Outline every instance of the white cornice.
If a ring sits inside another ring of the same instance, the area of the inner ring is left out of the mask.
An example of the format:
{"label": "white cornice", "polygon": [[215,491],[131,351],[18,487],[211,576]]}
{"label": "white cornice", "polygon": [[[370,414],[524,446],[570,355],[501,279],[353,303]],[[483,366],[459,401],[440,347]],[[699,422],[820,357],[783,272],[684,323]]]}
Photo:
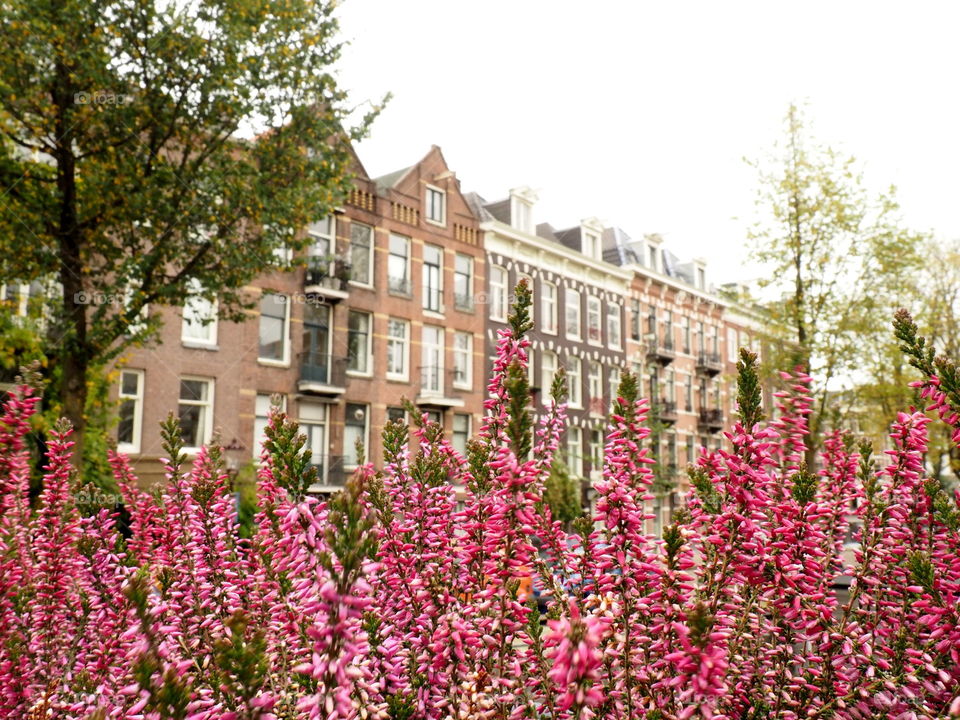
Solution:
{"label": "white cornice", "polygon": [[636,263],[632,263],[623,267],[630,270],[640,276],[662,284],[705,301],[713,303],[725,308],[729,307],[730,302],[716,295],[711,294],[697,288],[685,282],[669,276],[667,276]]}

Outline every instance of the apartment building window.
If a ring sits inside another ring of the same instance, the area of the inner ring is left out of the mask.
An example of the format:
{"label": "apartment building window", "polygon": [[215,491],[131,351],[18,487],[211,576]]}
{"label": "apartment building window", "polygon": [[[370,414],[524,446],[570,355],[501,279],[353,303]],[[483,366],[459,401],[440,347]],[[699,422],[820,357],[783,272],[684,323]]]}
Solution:
{"label": "apartment building window", "polygon": [[603,440],[603,432],[599,429],[590,429],[590,444],[589,442],[591,470],[599,472],[602,468],[603,462],[603,451],[604,447]]}
{"label": "apartment building window", "polygon": [[691,349],[691,329],[689,317],[684,316],[682,320],[683,336],[683,345],[684,343],[683,352],[690,355]]}
{"label": "apartment building window", "polygon": [[497,266],[491,266],[490,271],[490,294],[489,298],[490,306],[490,318],[501,322],[505,322],[507,318],[507,273],[504,268]]}
{"label": "apartment building window", "polygon": [[737,331],[733,328],[728,328],[727,333],[728,362],[736,363],[738,359],[738,348]]}
{"label": "apartment building window", "polygon": [[657,313],[655,305],[650,305],[648,309],[647,328],[647,334],[651,336],[655,341],[657,337]]}
{"label": "apartment building window", "polygon": [[693,464],[695,461],[695,441],[693,436],[688,436],[686,443],[686,462],[689,464]]}
{"label": "apartment building window", "polygon": [[454,304],[456,309],[469,311],[473,309],[473,259],[471,256],[458,253],[455,258],[454,287]]}
{"label": "apartment building window", "polygon": [[358,442],[364,449],[365,455],[368,447],[369,414],[368,405],[348,403],[345,407],[343,446],[344,458],[343,462],[345,467],[354,468],[359,464],[359,458],[357,448]]}
{"label": "apartment building window", "polygon": [[675,371],[672,367],[667,370],[666,377],[665,399],[669,402],[674,403],[676,395],[675,391],[676,377]]}
{"label": "apartment building window", "polygon": [[712,348],[711,352],[719,358],[720,356],[720,327],[711,325],[710,328],[711,336],[711,340],[710,344]]}
{"label": "apartment building window", "polygon": [[470,437],[471,427],[471,416],[468,414],[455,413],[453,417],[453,424],[451,438],[451,443],[454,449],[463,455],[466,455],[468,442]]}
{"label": "apartment building window", "polygon": [[373,261],[374,257],[373,244],[373,229],[369,226],[355,222],[350,223],[350,281],[360,285],[370,286],[373,284]]}
{"label": "apartment building window", "polygon": [[527,364],[527,377],[530,388],[538,387],[535,381],[536,376],[535,373],[535,350],[531,347],[526,348]]}
{"label": "apartment building window", "polygon": [[693,408],[693,379],[692,375],[688,375],[686,380],[685,389],[685,410],[688,412],[692,412]]}
{"label": "apartment building window", "polygon": [[[257,394],[255,401],[254,444],[255,458],[259,459],[263,453],[264,445],[267,439],[265,431],[269,421],[269,414],[272,404],[272,395],[268,393],[266,394]],[[281,410],[286,412],[286,397],[281,395]]]}
{"label": "apartment building window", "polygon": [[178,412],[184,446],[185,451],[195,452],[202,446],[209,442],[212,434],[213,416],[213,395],[214,391],[212,379],[193,377],[182,377],[180,381]]}
{"label": "apartment building window", "polygon": [[423,294],[423,306],[425,310],[439,313],[442,312],[442,264],[443,252],[442,248],[432,245],[424,245],[423,266],[422,270]]}
{"label": "apartment building window", "polygon": [[553,381],[558,369],[558,358],[557,354],[551,351],[544,350],[542,353],[541,364],[541,374],[542,382],[541,386],[545,397],[550,396],[553,384]]}
{"label": "apartment building window", "polygon": [[641,340],[641,326],[642,322],[641,315],[641,309],[639,300],[632,300],[631,305],[631,339],[637,342]]}
{"label": "apartment building window", "polygon": [[143,410],[144,384],[144,370],[125,370],[120,372],[119,399],[119,419],[117,433],[117,450],[122,453],[134,454],[140,452]]}
{"label": "apartment building window", "polygon": [[588,389],[590,406],[592,411],[596,409],[600,412],[604,412],[603,408],[595,407],[595,401],[602,401],[603,387],[603,368],[601,364],[596,362],[589,363],[588,378]]}
{"label": "apartment building window", "polygon": [[602,256],[602,252],[601,248],[600,239],[598,235],[591,233],[584,233],[583,250],[584,254],[593,259],[600,260]]}
{"label": "apartment building window", "polygon": [[333,216],[327,216],[320,221],[309,225],[308,230],[311,242],[308,252],[311,267],[320,270],[329,275],[332,269],[336,251],[335,234],[335,220]]}
{"label": "apartment building window", "polygon": [[348,351],[347,370],[355,373],[368,374],[372,371],[371,357],[372,353],[371,314],[359,311],[351,310],[348,316],[348,335],[347,339]]}
{"label": "apartment building window", "polygon": [[388,273],[388,290],[394,294],[411,295],[410,264],[410,238],[401,235],[391,234],[389,242]]}
{"label": "apartment building window", "polygon": [[316,302],[308,301],[304,306],[301,358],[303,378],[318,381],[322,383],[332,384],[335,380],[333,364],[330,355],[330,342],[331,338],[330,325],[331,306]]}
{"label": "apartment building window", "polygon": [[697,348],[699,353],[705,353],[705,341],[704,322],[698,322],[697,327]]}
{"label": "apartment building window", "polygon": [[551,283],[543,281],[541,285],[541,330],[546,333],[553,334],[557,334],[558,318],[557,286]]}
{"label": "apartment building window", "polygon": [[473,346],[473,336],[470,332],[458,332],[454,334],[453,352],[454,370],[453,383],[455,387],[468,390],[472,389],[472,368]]}
{"label": "apartment building window", "polygon": [[217,309],[216,302],[202,296],[203,288],[198,280],[192,278],[187,284],[187,299],[183,305],[182,316],[181,339],[184,343],[208,346],[215,346],[217,341]]}
{"label": "apartment building window", "polygon": [[444,191],[432,186],[426,186],[426,219],[434,224],[445,225],[445,201],[446,197]]}
{"label": "apartment building window", "polygon": [[511,223],[512,227],[526,233],[533,234],[532,209],[531,205],[516,197],[512,197],[512,203],[511,214],[513,222]]}
{"label": "apartment building window", "polygon": [[582,432],[581,428],[575,427],[569,427],[567,431],[567,446],[566,459],[569,472],[571,476],[578,478],[583,476],[583,457]]}
{"label": "apartment building window", "polygon": [[444,354],[444,330],[440,326],[424,325],[422,331],[421,349],[422,353],[422,391],[437,394],[443,392]]}
{"label": "apartment building window", "polygon": [[609,396],[611,405],[616,403],[619,393],[620,372],[618,367],[613,366],[609,368],[608,380]]}
{"label": "apartment building window", "polygon": [[607,334],[609,346],[613,348],[620,348],[622,344],[621,331],[621,306],[616,303],[608,303],[607,308]]}
{"label": "apartment building window", "polygon": [[387,407],[386,412],[387,422],[393,422],[397,421],[405,423],[407,422],[407,418],[406,411],[401,407]]}
{"label": "apartment building window", "polygon": [[289,315],[289,304],[287,296],[274,293],[263,293],[260,303],[259,346],[259,360],[269,362],[284,363],[288,361],[288,344],[287,340]]}
{"label": "apartment building window", "polygon": [[409,376],[408,372],[409,360],[410,328],[410,323],[404,319],[388,318],[387,363],[386,374],[388,379],[399,380],[407,380]]}
{"label": "apartment building window", "polygon": [[330,478],[331,462],[328,456],[327,431],[328,406],[321,402],[301,402],[299,404],[299,422],[300,430],[306,439],[305,447],[311,451],[311,463],[317,470],[317,481],[320,486],[328,485]]}
{"label": "apartment building window", "polygon": [[587,308],[587,341],[596,344],[602,343],[601,316],[601,302],[599,298],[588,295],[586,300]]}
{"label": "apartment building window", "polygon": [[582,362],[580,358],[571,355],[567,357],[566,367],[568,384],[568,402],[571,408],[582,408]]}
{"label": "apartment building window", "polygon": [[671,431],[666,434],[667,444],[667,461],[669,465],[675,468],[678,463],[676,433]]}
{"label": "apartment building window", "polygon": [[702,290],[706,288],[705,272],[705,268],[697,268],[697,287]]}
{"label": "apartment building window", "polygon": [[565,288],[565,306],[566,336],[577,340],[581,339],[581,296],[579,292],[569,288]]}

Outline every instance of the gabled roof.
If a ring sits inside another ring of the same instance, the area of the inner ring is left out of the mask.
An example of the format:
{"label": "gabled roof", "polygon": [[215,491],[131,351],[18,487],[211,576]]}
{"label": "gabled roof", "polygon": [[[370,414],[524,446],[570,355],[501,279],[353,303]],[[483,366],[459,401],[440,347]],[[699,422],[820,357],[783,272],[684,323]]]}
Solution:
{"label": "gabled roof", "polygon": [[469,192],[463,194],[464,199],[475,215],[480,222],[491,220],[500,220],[489,212],[486,207],[487,203],[485,199],[476,192]]}
{"label": "gabled roof", "polygon": [[379,191],[395,187],[399,181],[405,177],[416,165],[412,165],[405,168],[391,172],[374,179]]}

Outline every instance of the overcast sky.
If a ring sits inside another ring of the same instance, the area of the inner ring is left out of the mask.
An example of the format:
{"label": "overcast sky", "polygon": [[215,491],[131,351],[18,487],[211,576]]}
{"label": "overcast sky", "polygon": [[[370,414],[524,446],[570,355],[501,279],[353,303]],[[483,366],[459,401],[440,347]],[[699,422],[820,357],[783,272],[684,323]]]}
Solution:
{"label": "overcast sky", "polygon": [[558,0],[348,0],[338,9],[344,38],[350,42],[340,65],[340,81],[356,100],[376,100],[389,90],[394,97],[358,150],[370,174],[377,175],[412,164],[437,143],[466,191],[476,190],[490,200],[502,198],[512,186],[529,185],[541,193],[535,220],[564,228],[592,215],[637,237],[659,231],[680,258],[706,257],[713,282],[752,279],[758,272],[745,264],[744,229],[754,215],[755,173],[742,159],[763,155],[782,134],[782,119],[791,100],[805,103],[817,139],[853,154],[864,163],[868,181],[877,188],[896,183],[907,224],[945,238],[960,237],[960,83],[957,36],[960,5],[951,3],[805,2],[569,2]]}

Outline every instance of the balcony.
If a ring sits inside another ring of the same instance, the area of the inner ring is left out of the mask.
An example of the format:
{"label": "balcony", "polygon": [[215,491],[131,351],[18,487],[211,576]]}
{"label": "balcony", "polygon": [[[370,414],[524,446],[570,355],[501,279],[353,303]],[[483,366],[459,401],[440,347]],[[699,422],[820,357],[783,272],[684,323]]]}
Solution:
{"label": "balcony", "polygon": [[698,423],[699,427],[713,433],[721,431],[724,425],[722,409],[713,409],[701,408],[699,412]]}
{"label": "balcony", "polygon": [[666,337],[658,340],[656,333],[648,333],[647,338],[647,356],[648,360],[655,362],[665,367],[669,365],[676,357],[673,341],[671,337]]}
{"label": "balcony", "polygon": [[311,464],[317,471],[317,480],[308,488],[308,492],[326,494],[334,492],[343,488],[350,474],[344,467],[344,456],[339,455],[311,456]]}
{"label": "balcony", "polygon": [[315,256],[310,258],[305,275],[304,290],[305,295],[320,297],[331,303],[335,303],[347,298],[350,274],[350,266],[344,261]]}
{"label": "balcony", "polygon": [[303,353],[301,357],[301,370],[298,385],[298,392],[319,395],[334,396],[342,394],[346,388],[346,372],[347,358],[318,353]]}
{"label": "balcony", "polygon": [[406,297],[412,297],[412,284],[410,279],[401,277],[392,276],[388,276],[387,280],[388,292],[394,295],[398,295]]}
{"label": "balcony", "polygon": [[464,400],[457,396],[460,391],[454,389],[453,384],[456,379],[455,371],[449,371],[437,366],[425,366],[420,368],[420,386],[414,403],[420,407],[443,408],[459,408],[464,406]]}
{"label": "balcony", "polygon": [[678,419],[676,402],[662,398],[653,404],[659,421],[666,425],[674,425]]}
{"label": "balcony", "polygon": [[698,356],[696,370],[710,377],[717,376],[722,370],[722,362],[719,353],[700,352]]}

